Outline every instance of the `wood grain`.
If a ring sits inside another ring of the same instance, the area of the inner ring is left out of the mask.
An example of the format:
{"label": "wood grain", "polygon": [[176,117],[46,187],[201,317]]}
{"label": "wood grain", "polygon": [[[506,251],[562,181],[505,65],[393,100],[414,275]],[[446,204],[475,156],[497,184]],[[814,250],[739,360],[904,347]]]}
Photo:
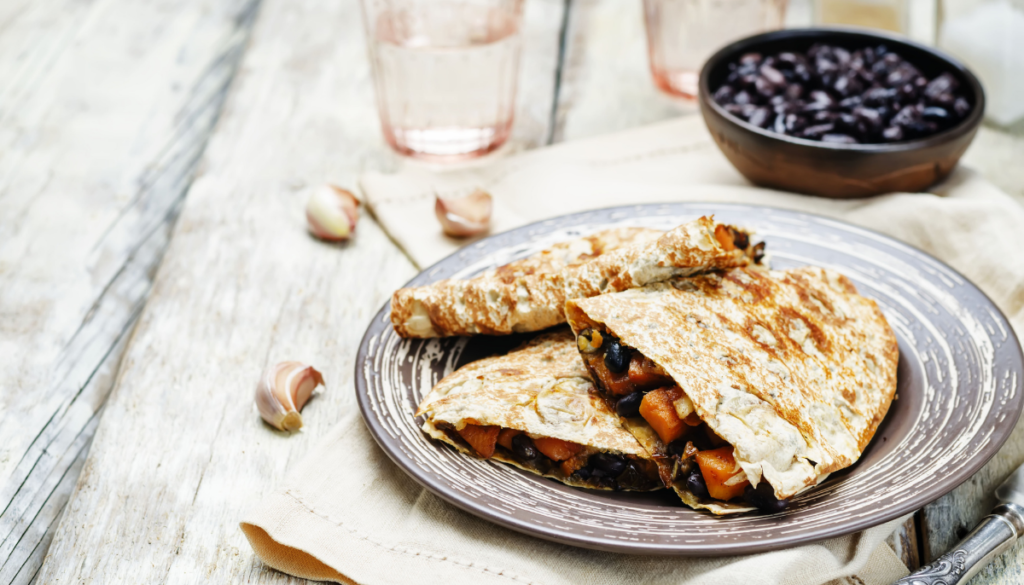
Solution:
{"label": "wood grain", "polygon": [[[176,582],[293,581],[262,566],[237,527],[242,506],[269,492],[333,424],[339,412],[355,408],[351,380],[355,351],[368,320],[391,293],[416,271],[370,218],[363,215],[353,242],[337,246],[317,242],[306,233],[303,212],[308,187],[327,181],[351,187],[362,170],[394,168],[397,162],[384,145],[379,131],[358,2],[265,0],[239,74],[187,201],[130,345],[71,502],[52,542],[39,582]],[[514,149],[545,143],[548,135],[556,65],[549,52],[558,45],[563,2],[543,0],[528,4],[526,49]],[[306,431],[290,436],[263,425],[252,403],[256,379],[265,365],[289,358],[310,362],[324,373],[328,389],[305,408]]]}
{"label": "wood grain", "polygon": [[82,465],[123,351],[169,239],[170,231],[240,55],[256,3],[249,0],[216,0],[185,2],[77,2],[47,0],[39,2],[4,2],[0,10],[0,208],[0,583],[27,583],[35,576]]}

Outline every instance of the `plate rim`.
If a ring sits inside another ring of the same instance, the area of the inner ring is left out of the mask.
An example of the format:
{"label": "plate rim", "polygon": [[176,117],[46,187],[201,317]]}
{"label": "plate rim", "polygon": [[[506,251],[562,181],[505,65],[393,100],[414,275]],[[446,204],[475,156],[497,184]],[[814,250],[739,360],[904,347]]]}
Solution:
{"label": "plate rim", "polygon": [[[369,402],[369,391],[362,372],[376,324],[383,322],[390,324],[391,297],[372,317],[360,341],[354,366],[355,392],[362,420],[376,443],[400,469],[422,486],[443,500],[481,519],[529,536],[540,538],[558,544],[600,551],[636,555],[691,557],[719,557],[768,552],[847,535],[874,527],[919,510],[958,488],[972,478],[999,452],[1014,430],[1024,409],[1024,392],[1018,392],[1013,399],[1018,405],[998,434],[992,437],[993,448],[986,455],[973,457],[960,470],[963,476],[947,490],[934,494],[922,492],[904,501],[889,511],[844,523],[837,532],[835,525],[827,525],[794,535],[783,535],[763,540],[728,543],[678,545],[590,538],[571,532],[560,532],[548,527],[500,514],[473,500],[461,497],[420,469],[393,452],[384,439],[385,433]],[[641,208],[708,206],[737,209],[762,209],[817,218],[867,232],[898,246],[914,251],[950,271],[978,292],[1006,327],[1009,341],[1015,345],[1018,361],[1024,369],[1024,348],[1011,323],[1002,310],[974,281],[926,251],[873,229],[821,214],[776,206],[708,201],[679,201],[656,203],[642,203],[589,209],[542,219],[479,239],[460,247],[419,272],[404,284],[403,288],[471,246],[516,232],[536,229],[546,223],[587,214],[624,212]]]}

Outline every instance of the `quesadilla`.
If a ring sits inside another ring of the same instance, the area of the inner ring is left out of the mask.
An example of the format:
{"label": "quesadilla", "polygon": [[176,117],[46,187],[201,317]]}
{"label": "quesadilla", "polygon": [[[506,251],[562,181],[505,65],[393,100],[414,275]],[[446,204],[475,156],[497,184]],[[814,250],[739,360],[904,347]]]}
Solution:
{"label": "quesadilla", "polygon": [[813,267],[779,271],[748,267],[659,283],[619,293],[569,301],[565,309],[580,352],[602,395],[621,414],[623,424],[654,457],[662,473],[687,505],[724,515],[759,508],[772,511],[783,508],[788,498],[821,482],[827,475],[855,463],[874,434],[894,397],[898,356],[897,340],[875,302],[859,295],[850,280],[834,271]]}
{"label": "quesadilla", "polygon": [[425,417],[423,431],[467,454],[511,464],[525,470],[578,487],[643,491],[662,489],[663,483],[647,451],[620,425],[618,417],[593,390],[593,383],[578,353],[574,336],[566,327],[558,331],[543,334],[506,355],[488,358],[465,365],[440,381],[420,404],[417,415]]}
{"label": "quesadilla", "polygon": [[444,280],[427,286],[401,289],[394,293],[391,303],[391,320],[397,334],[403,337],[423,338],[478,334],[499,335],[542,330],[565,322],[564,305],[567,299],[613,292],[711,269],[722,269],[749,265],[763,253],[763,245],[751,245],[749,233],[703,217],[665,233],[643,228],[617,228],[603,231],[587,237],[558,244],[549,249],[466,280]]}

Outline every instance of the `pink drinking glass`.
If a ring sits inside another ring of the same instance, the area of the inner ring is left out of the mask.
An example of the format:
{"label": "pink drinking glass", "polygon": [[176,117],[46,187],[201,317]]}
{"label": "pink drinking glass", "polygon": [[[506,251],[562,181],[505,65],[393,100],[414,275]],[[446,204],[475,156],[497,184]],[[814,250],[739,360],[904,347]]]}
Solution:
{"label": "pink drinking glass", "polygon": [[750,35],[781,28],[785,17],[787,0],[643,0],[650,67],[656,87],[671,95],[691,99],[696,98],[699,73],[704,62],[713,52],[731,42]]}
{"label": "pink drinking glass", "polygon": [[382,129],[387,142],[400,154],[434,162],[453,162],[478,157],[493,151],[507,141],[513,125],[521,39],[523,0],[363,0],[362,4]]}

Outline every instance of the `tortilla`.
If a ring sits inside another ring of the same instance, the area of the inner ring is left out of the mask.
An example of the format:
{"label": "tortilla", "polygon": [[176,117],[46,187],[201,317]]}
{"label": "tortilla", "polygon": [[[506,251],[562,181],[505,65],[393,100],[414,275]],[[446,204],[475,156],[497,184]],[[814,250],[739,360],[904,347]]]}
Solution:
{"label": "tortilla", "polygon": [[636,470],[645,473],[645,480],[625,482],[620,476],[617,482],[565,472],[560,464],[546,457],[530,461],[517,456],[514,451],[498,446],[489,458],[574,486],[607,489],[615,488],[646,491],[663,487],[648,453],[619,423],[619,418],[593,390],[593,383],[578,354],[574,337],[567,327],[557,331],[543,334],[506,355],[482,359],[463,366],[440,381],[421,402],[416,416],[425,416],[423,432],[469,455],[481,456],[458,432],[468,425],[474,425],[522,431],[533,439],[551,438],[583,446],[568,465],[580,468],[587,467],[590,455],[608,453],[636,463]]}
{"label": "tortilla", "polygon": [[747,232],[702,217],[665,233],[643,228],[614,228],[583,238],[558,244],[536,255],[516,261],[467,280],[444,280],[427,286],[401,289],[394,293],[391,303],[391,320],[397,334],[403,337],[423,338],[478,334],[499,335],[542,330],[565,322],[564,304],[567,299],[618,291],[700,271],[749,265],[758,252],[756,246],[751,246]]}
{"label": "tortilla", "polygon": [[[619,293],[569,301],[566,310],[571,328],[578,335],[588,327],[616,338],[664,370],[692,402],[692,408],[703,423],[733,447],[733,456],[753,487],[766,480],[778,499],[786,499],[822,481],[827,475],[854,463],[868,444],[887,411],[895,393],[898,350],[896,338],[875,302],[859,295],[852,283],[838,272],[812,266],[778,272],[751,267],[659,283]],[[645,418],[635,417],[623,421],[664,469],[679,465],[681,458],[672,454]],[[678,480],[672,485],[689,505],[722,513],[745,511],[750,507],[698,498]],[[595,353],[583,355],[606,399],[612,401],[610,378],[600,379],[601,360]]]}

